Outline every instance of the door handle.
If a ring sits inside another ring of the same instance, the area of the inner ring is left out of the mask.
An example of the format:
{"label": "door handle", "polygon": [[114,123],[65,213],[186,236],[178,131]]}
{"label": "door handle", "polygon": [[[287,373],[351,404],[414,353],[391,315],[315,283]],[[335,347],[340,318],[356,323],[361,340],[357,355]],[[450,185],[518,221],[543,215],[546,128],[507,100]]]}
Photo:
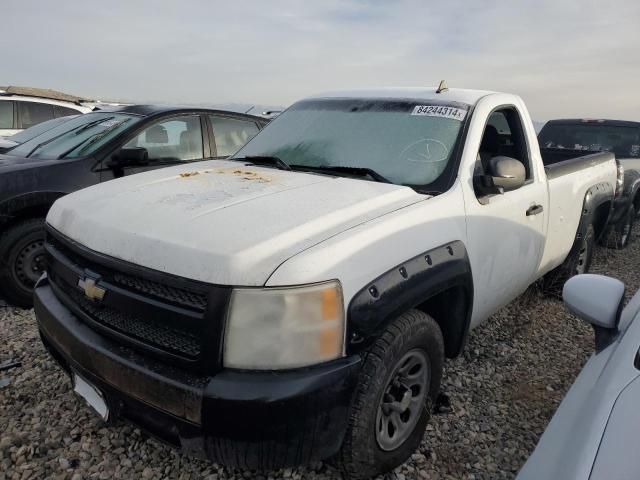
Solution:
{"label": "door handle", "polygon": [[543,212],[543,206],[541,205],[532,205],[526,212],[526,216],[538,215],[539,214]]}

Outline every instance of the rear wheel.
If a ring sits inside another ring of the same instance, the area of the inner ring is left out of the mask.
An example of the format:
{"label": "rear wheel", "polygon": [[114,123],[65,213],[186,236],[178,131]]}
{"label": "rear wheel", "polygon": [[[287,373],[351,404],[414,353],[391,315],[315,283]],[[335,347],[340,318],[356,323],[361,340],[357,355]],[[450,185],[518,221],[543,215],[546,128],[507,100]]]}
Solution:
{"label": "rear wheel", "polygon": [[44,230],[44,222],[42,218],[26,220],[11,227],[0,236],[0,296],[13,305],[26,308],[33,306],[32,295],[35,284],[45,269]]}
{"label": "rear wheel", "polygon": [[439,390],[444,358],[444,350],[442,334],[436,322],[423,312],[411,310],[398,317],[385,331],[364,356],[363,365],[343,445],[336,459],[345,477],[352,479],[368,478],[391,470],[402,463],[414,452],[421,442],[430,414],[430,407]]}
{"label": "rear wheel", "polygon": [[633,204],[631,205],[621,220],[609,231],[605,241],[605,246],[617,249],[625,249],[630,243],[634,224],[636,219],[636,211]]}
{"label": "rear wheel", "polygon": [[574,275],[588,273],[592,260],[595,244],[595,231],[593,225],[589,224],[583,236],[576,239],[570,252],[564,262],[546,275],[543,280],[543,287],[544,293],[554,296],[560,296],[565,282]]}

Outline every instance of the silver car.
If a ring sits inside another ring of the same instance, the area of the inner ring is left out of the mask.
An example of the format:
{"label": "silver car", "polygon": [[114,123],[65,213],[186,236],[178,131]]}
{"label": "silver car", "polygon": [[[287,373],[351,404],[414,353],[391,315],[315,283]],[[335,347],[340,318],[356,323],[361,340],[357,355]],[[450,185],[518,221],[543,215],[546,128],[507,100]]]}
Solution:
{"label": "silver car", "polygon": [[518,475],[516,480],[589,479],[640,479],[640,453],[638,441],[640,431],[640,290],[623,309],[625,285],[618,280],[604,276],[587,274],[574,277],[565,284],[563,292],[564,302],[570,311],[593,326],[595,331],[596,351],[588,361],[559,407],[533,453]]}

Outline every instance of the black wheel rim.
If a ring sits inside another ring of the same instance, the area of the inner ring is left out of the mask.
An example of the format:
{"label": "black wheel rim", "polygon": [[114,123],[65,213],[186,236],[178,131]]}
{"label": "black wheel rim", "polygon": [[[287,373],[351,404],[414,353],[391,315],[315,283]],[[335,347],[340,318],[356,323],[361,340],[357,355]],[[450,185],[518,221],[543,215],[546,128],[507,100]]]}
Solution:
{"label": "black wheel rim", "polygon": [[16,281],[26,290],[32,289],[37,281],[45,270],[45,258],[44,241],[41,239],[29,243],[22,247],[17,256],[14,266],[14,276]]}
{"label": "black wheel rim", "polygon": [[415,349],[406,353],[396,365],[382,395],[376,417],[376,439],[380,448],[385,451],[394,450],[403,444],[414,430],[426,404],[426,398],[430,382],[430,365],[426,353],[420,349]]}
{"label": "black wheel rim", "polygon": [[576,270],[576,274],[583,274],[588,270],[590,254],[591,246],[591,234],[587,234],[582,240],[580,248]]}

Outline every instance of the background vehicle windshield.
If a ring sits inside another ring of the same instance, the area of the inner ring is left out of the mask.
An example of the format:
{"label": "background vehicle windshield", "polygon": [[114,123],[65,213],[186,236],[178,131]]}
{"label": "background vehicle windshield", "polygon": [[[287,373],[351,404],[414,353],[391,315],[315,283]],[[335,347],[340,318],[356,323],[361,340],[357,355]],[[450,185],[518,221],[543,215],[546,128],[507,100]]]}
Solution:
{"label": "background vehicle windshield", "polygon": [[112,112],[96,112],[82,115],[51,129],[11,150],[7,154],[17,156],[48,159],[69,158],[90,155],[107,142],[129,127],[138,122],[142,117],[134,115]]}
{"label": "background vehicle windshield", "polygon": [[346,99],[306,100],[294,105],[281,115],[237,153],[234,157],[255,156],[276,156],[290,165],[313,166],[340,166],[369,168],[396,184],[419,186],[433,184],[445,171],[453,155],[468,106],[459,104],[435,104],[430,101]]}
{"label": "background vehicle windshield", "polygon": [[596,123],[577,123],[575,124],[548,124],[541,130],[539,141],[541,147],[550,148],[560,148],[595,151],[607,151],[612,152],[619,158],[640,158],[640,127],[612,125],[604,125]]}
{"label": "background vehicle windshield", "polygon": [[79,115],[72,115],[70,116],[60,117],[43,122],[12,135],[11,139],[17,143],[22,143],[36,137],[37,136],[78,116]]}

